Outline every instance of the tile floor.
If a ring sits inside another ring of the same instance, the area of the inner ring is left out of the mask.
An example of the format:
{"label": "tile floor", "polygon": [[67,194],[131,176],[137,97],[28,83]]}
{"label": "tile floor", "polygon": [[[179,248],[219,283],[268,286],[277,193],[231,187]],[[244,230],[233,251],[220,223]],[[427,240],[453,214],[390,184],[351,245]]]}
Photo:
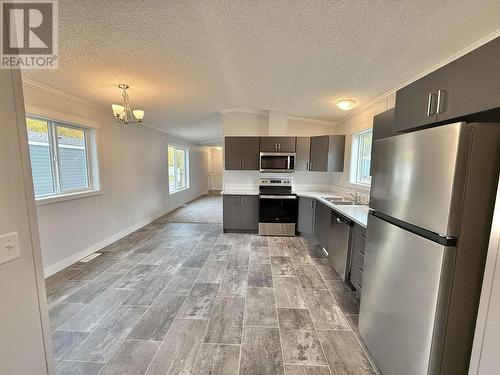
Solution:
{"label": "tile floor", "polygon": [[165,216],[101,251],[102,255],[88,263],[77,263],[50,277],[46,282],[49,305],[54,357],[57,375],[160,374],[256,374],[318,375],[355,374],[363,375],[376,373],[359,342],[356,326],[359,301],[327,263],[316,243],[305,238],[260,237],[247,234],[223,234],[220,224],[198,223],[172,223]]}

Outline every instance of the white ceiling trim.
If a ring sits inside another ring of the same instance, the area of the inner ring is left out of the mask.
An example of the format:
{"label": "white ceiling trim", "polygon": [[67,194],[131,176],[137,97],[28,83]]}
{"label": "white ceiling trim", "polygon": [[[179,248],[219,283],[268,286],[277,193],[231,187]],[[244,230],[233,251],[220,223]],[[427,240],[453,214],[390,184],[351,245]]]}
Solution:
{"label": "white ceiling trim", "polygon": [[223,109],[219,111],[221,114],[236,113],[245,113],[261,115],[267,116],[269,115],[269,111],[263,110],[257,110],[245,108],[230,108],[228,109]]}
{"label": "white ceiling trim", "polygon": [[333,125],[337,124],[337,122],[331,121],[322,120],[309,118],[291,115],[287,115],[287,119],[304,122],[307,123],[315,124],[330,125],[334,126]]}
{"label": "white ceiling trim", "polygon": [[357,114],[369,108],[383,100],[387,99],[395,95],[398,90],[410,84],[444,66],[474,50],[500,36],[500,29],[497,30],[456,53],[441,61],[437,64],[425,70],[421,73],[409,80],[377,97],[358,107],[342,118],[335,124],[343,123],[353,117]]}
{"label": "white ceiling trim", "polygon": [[105,107],[77,96],[54,88],[36,81],[29,79],[25,77],[22,77],[22,84],[28,86],[45,91],[49,93],[63,97],[72,100],[77,101],[95,108],[104,109]]}

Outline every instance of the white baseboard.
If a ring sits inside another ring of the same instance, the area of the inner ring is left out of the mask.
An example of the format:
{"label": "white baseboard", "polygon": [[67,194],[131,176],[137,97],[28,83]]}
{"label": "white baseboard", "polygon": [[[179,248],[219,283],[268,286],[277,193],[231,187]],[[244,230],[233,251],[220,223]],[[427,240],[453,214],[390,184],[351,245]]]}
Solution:
{"label": "white baseboard", "polygon": [[[54,264],[44,268],[44,277],[47,278],[52,275],[77,262],[81,259],[93,253],[98,251],[135,231],[147,225],[153,221],[175,210],[185,202],[174,207],[169,207],[146,219],[137,223],[134,225],[103,240],[85,249],[62,260]],[[193,198],[188,200],[187,202],[194,200],[206,194],[208,192],[204,192]]]}

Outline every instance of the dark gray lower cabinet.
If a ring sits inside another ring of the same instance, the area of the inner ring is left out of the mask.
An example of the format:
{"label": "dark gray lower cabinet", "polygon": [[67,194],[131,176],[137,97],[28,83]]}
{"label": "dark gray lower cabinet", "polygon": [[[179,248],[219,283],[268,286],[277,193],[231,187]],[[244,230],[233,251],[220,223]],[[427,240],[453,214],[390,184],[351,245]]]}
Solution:
{"label": "dark gray lower cabinet", "polygon": [[363,265],[365,249],[366,235],[366,229],[356,223],[352,229],[351,242],[351,264],[350,268],[349,281],[356,290],[359,296],[361,294],[362,286]]}
{"label": "dark gray lower cabinet", "polygon": [[301,234],[310,235],[314,234],[314,226],[315,210],[316,200],[311,198],[299,197],[298,217],[298,221],[297,226],[298,230]]}
{"label": "dark gray lower cabinet", "polygon": [[223,195],[223,228],[225,232],[229,231],[242,232],[256,232],[258,228],[258,211],[259,203],[258,196],[252,195]]}
{"label": "dark gray lower cabinet", "polygon": [[331,222],[331,208],[320,202],[316,201],[315,211],[314,232],[313,230],[314,235],[319,242],[322,247],[328,251],[329,245],[330,234]]}

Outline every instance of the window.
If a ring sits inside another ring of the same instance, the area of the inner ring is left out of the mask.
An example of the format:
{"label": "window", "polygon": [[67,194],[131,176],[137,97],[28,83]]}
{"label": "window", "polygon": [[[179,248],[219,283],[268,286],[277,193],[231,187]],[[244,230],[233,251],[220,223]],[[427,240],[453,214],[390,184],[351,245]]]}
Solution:
{"label": "window", "polygon": [[351,170],[351,183],[361,185],[365,185],[369,186],[371,183],[370,169],[371,159],[372,133],[372,129],[364,131],[352,135],[352,145]]}
{"label": "window", "polygon": [[189,161],[189,149],[177,146],[173,146],[169,145],[168,148],[168,165],[169,187],[169,192],[174,193],[180,190],[185,189],[189,187],[188,169]]}
{"label": "window", "polygon": [[38,118],[28,117],[26,120],[27,126],[28,140],[32,172],[35,195],[36,199],[96,190],[95,178],[96,174],[92,169],[93,161],[92,154],[94,138],[94,131],[89,129]]}

